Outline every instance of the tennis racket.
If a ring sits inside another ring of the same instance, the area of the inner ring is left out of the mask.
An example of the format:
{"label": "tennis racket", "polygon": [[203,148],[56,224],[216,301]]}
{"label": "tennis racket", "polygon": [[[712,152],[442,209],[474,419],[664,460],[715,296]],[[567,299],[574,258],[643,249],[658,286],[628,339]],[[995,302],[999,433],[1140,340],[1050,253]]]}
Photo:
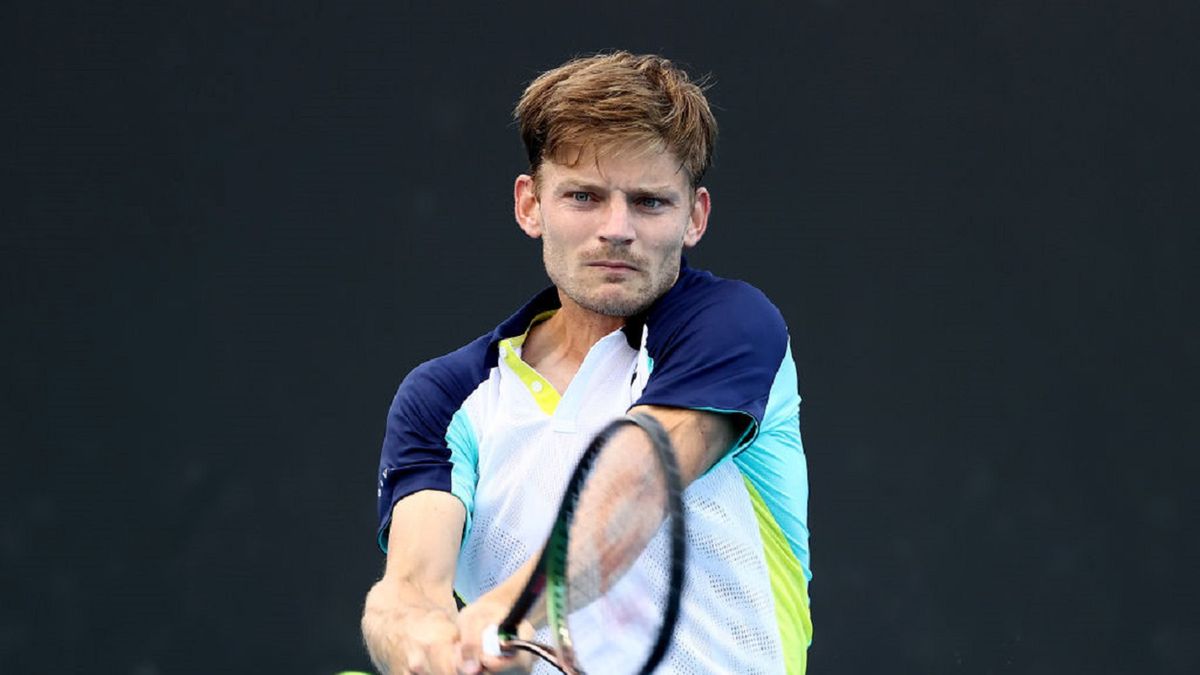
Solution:
{"label": "tennis racket", "polygon": [[[620,654],[629,663],[642,663],[634,672],[647,675],[659,665],[669,648],[680,611],[680,598],[685,576],[686,533],[682,502],[682,485],[673,447],[665,429],[649,414],[633,414],[610,422],[588,445],[570,477],[549,536],[533,574],[504,621],[484,631],[482,649],[490,655],[512,654],[514,649],[532,652],[566,675],[583,675],[588,662],[580,663],[568,619],[576,609],[588,608],[586,627],[594,644],[596,630],[606,649],[639,651],[644,654]],[[629,606],[608,610],[606,594],[619,582],[653,538],[659,560],[665,560],[666,573],[641,592]],[[545,597],[546,621],[553,637],[553,646],[517,638],[517,628],[541,597]],[[614,436],[625,427],[637,427],[645,432],[651,443],[610,443]]]}

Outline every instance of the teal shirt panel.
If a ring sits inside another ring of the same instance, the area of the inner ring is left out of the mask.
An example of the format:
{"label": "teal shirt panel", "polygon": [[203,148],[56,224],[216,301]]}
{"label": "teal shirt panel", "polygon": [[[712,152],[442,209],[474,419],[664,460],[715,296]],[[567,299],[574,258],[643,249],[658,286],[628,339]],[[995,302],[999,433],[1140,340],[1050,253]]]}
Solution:
{"label": "teal shirt panel", "polygon": [[807,579],[811,580],[809,533],[807,522],[808,488],[807,466],[799,429],[799,407],[801,399],[798,393],[796,370],[789,344],[772,385],[762,424],[758,435],[749,447],[733,456],[733,460],[739,469],[752,483],[761,496],[783,532],[792,551],[800,561]]}
{"label": "teal shirt panel", "polygon": [[471,527],[475,492],[478,481],[479,448],[477,438],[465,408],[459,408],[453,416],[446,433],[445,439],[450,450],[452,466],[451,477],[451,493],[463,503],[466,513],[462,538],[466,539]]}

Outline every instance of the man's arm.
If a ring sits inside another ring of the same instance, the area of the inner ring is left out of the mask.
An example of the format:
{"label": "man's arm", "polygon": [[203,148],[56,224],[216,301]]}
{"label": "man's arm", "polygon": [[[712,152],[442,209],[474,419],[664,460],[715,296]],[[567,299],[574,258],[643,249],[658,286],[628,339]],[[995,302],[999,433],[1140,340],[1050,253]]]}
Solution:
{"label": "man's arm", "polygon": [[[738,416],[697,410],[656,406],[634,406],[629,413],[646,413],[655,417],[668,432],[674,446],[684,488],[703,474],[730,451],[744,430]],[[510,577],[462,611],[458,623],[461,633],[463,658],[465,662],[481,662],[485,669],[494,670],[513,666],[511,659],[490,657],[481,653],[480,637],[485,628],[501,621],[532,575],[539,556],[535,554]],[[629,487],[647,479],[647,473],[642,466],[628,466],[603,474],[598,472],[589,477],[589,481],[612,482],[615,486]],[[650,442],[639,428],[626,428],[617,434],[611,442],[645,444]],[[539,601],[527,617],[535,627],[545,622],[544,606]],[[616,517],[611,512],[602,516],[582,510],[574,516],[581,522],[595,521],[599,517]],[[637,489],[608,489],[600,487],[601,494],[637,494]],[[641,552],[631,550],[613,557],[632,561]],[[618,512],[622,505],[602,504],[601,508],[615,507]],[[639,539],[636,545],[643,547],[649,542]],[[479,672],[469,667],[462,672]],[[626,505],[635,510],[639,505]]]}
{"label": "man's arm", "polygon": [[466,514],[462,502],[449,493],[427,490],[404,497],[394,505],[388,539],[388,552],[384,577],[368,592],[361,624],[365,643],[376,666],[385,675],[397,675],[411,673],[454,674],[459,632],[456,623],[457,608],[453,598],[453,582]]}
{"label": "man's arm", "polygon": [[649,414],[656,418],[667,431],[675,448],[684,488],[705,473],[729,452],[742,435],[749,420],[741,415],[718,413],[700,410],[650,405],[640,405],[630,409],[630,414],[640,412]]}

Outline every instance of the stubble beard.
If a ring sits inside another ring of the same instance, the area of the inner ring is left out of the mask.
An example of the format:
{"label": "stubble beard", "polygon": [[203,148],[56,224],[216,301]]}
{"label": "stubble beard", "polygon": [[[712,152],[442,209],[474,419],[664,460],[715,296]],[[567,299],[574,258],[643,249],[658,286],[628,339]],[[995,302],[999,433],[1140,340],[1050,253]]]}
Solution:
{"label": "stubble beard", "polygon": [[[625,292],[605,292],[601,289],[589,288],[589,282],[570,272],[571,261],[548,241],[543,239],[543,256],[545,268],[552,283],[573,302],[584,309],[604,316],[625,318],[641,313],[673,286],[679,272],[679,256],[670,256],[657,271],[650,262],[643,259],[636,262],[641,278],[634,278],[626,281]],[[630,256],[613,253],[599,257],[609,259],[628,260]]]}

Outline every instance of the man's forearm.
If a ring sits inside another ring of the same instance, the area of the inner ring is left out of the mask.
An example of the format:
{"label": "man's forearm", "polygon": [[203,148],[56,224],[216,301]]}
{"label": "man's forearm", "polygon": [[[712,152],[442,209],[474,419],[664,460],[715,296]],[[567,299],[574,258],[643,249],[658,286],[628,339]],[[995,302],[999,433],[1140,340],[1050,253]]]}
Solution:
{"label": "man's forearm", "polygon": [[453,650],[458,638],[456,623],[457,611],[453,596],[453,578],[465,513],[461,502],[450,494],[428,490],[409,495],[395,504],[388,540],[388,560],[384,577],[367,593],[361,625],[365,642],[375,664],[383,673],[432,672],[453,672]]}
{"label": "man's forearm", "polygon": [[[478,599],[482,602],[508,609],[514,605],[530,579],[540,559],[540,552],[529,559],[506,579]],[[544,603],[536,600],[524,619],[536,627],[545,622],[545,614]]]}

